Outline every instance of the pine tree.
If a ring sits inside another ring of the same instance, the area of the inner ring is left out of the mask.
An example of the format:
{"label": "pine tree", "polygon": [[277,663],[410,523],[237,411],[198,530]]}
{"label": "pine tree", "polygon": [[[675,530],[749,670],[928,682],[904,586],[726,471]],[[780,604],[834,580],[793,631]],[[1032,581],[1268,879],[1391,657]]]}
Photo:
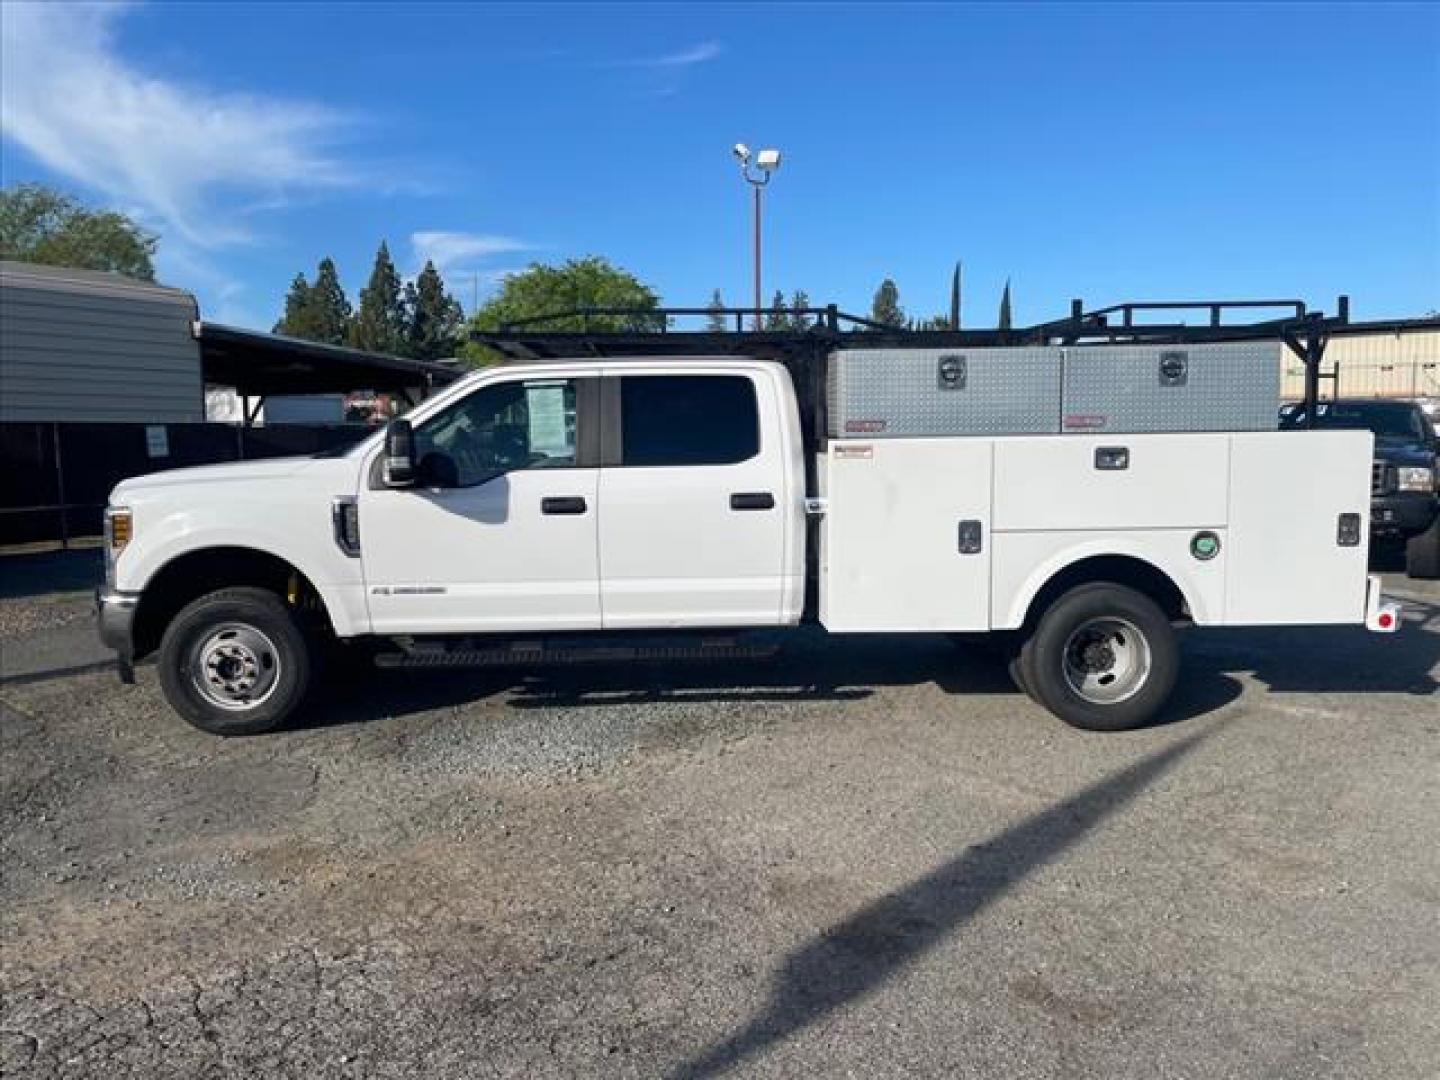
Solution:
{"label": "pine tree", "polygon": [[406,347],[406,314],[401,294],[401,282],[386,245],[382,240],[378,250],[369,283],[361,292],[359,306],[351,325],[350,344],[357,348],[383,353],[400,354]]}
{"label": "pine tree", "polygon": [[708,312],[706,324],[707,330],[713,332],[725,332],[728,328],[723,312],[725,305],[719,288],[713,290],[711,299],[707,307]]}
{"label": "pine tree", "polygon": [[796,290],[792,295],[790,305],[791,309],[790,328],[797,331],[805,331],[810,326],[810,317],[805,314],[805,309],[810,308],[810,301],[807,293],[803,290]]}
{"label": "pine tree", "polygon": [[961,326],[961,318],[962,296],[961,288],[962,280],[962,263],[957,260],[952,275],[950,301],[949,324],[948,329],[959,330]]}
{"label": "pine tree", "polygon": [[284,312],[281,318],[274,326],[272,332],[296,338],[310,339],[310,333],[313,327],[313,308],[311,302],[311,287],[302,272],[296,275],[286,296]]}
{"label": "pine tree", "polygon": [[783,292],[778,289],[774,294],[770,309],[766,316],[764,328],[768,331],[782,331],[789,328],[790,318],[789,312]]}
{"label": "pine tree", "polygon": [[340,284],[334,261],[327,256],[319,263],[314,285],[309,292],[309,306],[311,310],[311,324],[315,335],[312,340],[338,345],[346,342],[352,315],[352,308]]}
{"label": "pine tree", "polygon": [[405,354],[416,359],[432,361],[454,355],[458,347],[462,313],[459,303],[445,291],[443,281],[432,261],[427,261],[416,281],[405,286],[405,305],[407,316],[407,338]]}
{"label": "pine tree", "polygon": [[1012,325],[1011,292],[1010,282],[1007,278],[1002,295],[999,312],[998,328],[1004,330],[1010,330]]}
{"label": "pine tree", "polygon": [[899,294],[898,287],[892,279],[885,278],[874,295],[870,316],[871,320],[886,326],[899,328],[905,325],[905,315],[899,303]]}

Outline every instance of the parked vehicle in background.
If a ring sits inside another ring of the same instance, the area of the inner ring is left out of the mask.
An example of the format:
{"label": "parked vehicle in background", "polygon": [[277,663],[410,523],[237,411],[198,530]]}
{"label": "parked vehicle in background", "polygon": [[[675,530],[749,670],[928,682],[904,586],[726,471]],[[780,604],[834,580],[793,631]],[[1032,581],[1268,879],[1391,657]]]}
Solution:
{"label": "parked vehicle in background", "polygon": [[[1371,478],[1371,533],[1375,540],[1405,543],[1407,575],[1426,580],[1440,577],[1440,438],[1421,404],[1410,400],[1341,399],[1317,403],[1313,428],[1325,430],[1369,430],[1375,437],[1375,452]],[[1307,427],[1305,405],[1296,403],[1281,410],[1282,427],[1295,430]]]}

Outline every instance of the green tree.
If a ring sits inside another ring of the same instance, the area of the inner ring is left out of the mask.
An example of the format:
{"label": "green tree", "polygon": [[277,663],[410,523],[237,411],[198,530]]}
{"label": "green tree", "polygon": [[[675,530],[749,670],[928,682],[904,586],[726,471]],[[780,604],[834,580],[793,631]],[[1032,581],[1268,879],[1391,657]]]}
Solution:
{"label": "green tree", "polygon": [[726,318],[723,313],[725,305],[719,288],[713,290],[711,299],[707,307],[708,313],[706,321],[706,330],[713,332],[724,332],[729,329]]}
{"label": "green tree", "polygon": [[340,345],[346,342],[353,315],[351,305],[339,281],[338,274],[333,260],[327,255],[318,265],[315,281],[309,292],[310,321],[313,333],[310,339],[324,343]]}
{"label": "green tree", "polygon": [[796,290],[792,295],[790,303],[791,314],[790,319],[790,328],[797,331],[805,331],[810,326],[810,318],[804,311],[811,306],[808,294],[803,290]]}
{"label": "green tree", "polygon": [[872,321],[888,326],[897,328],[904,327],[906,323],[905,315],[899,303],[899,288],[892,279],[887,278],[882,281],[873,298],[870,317]]}
{"label": "green tree", "polygon": [[[649,313],[659,307],[659,295],[631,274],[597,255],[565,262],[557,266],[538,263],[505,278],[498,292],[479,308],[469,324],[473,330],[495,330],[505,324],[549,315],[542,327],[555,331],[657,331],[665,328],[664,316]],[[492,363],[498,358],[494,351],[468,342],[461,354],[476,364]],[[572,313],[585,308],[622,309],[623,314],[584,316]]]}
{"label": "green tree", "polygon": [[417,359],[432,361],[455,355],[458,348],[463,315],[459,303],[445,291],[444,283],[432,261],[428,260],[415,282],[406,285],[405,292],[408,317],[407,355]]}
{"label": "green tree", "polygon": [[771,306],[765,317],[764,329],[768,331],[783,331],[790,328],[790,315],[784,294],[777,289],[773,296]]}
{"label": "green tree", "polygon": [[307,340],[314,340],[315,326],[313,316],[312,289],[304,274],[296,274],[286,295],[283,315],[273,328],[274,333]]}
{"label": "green tree", "polygon": [[1012,329],[1011,287],[1007,277],[1000,303],[998,322],[998,328],[1004,330]]}
{"label": "green tree", "polygon": [[407,318],[402,296],[401,281],[390,255],[387,244],[382,241],[379,247],[368,285],[361,290],[359,305],[350,328],[349,343],[358,349],[397,355],[403,353],[407,343]]}
{"label": "green tree", "polygon": [[26,184],[0,191],[0,259],[73,268],[107,271],[146,281],[154,281],[153,257],[159,238],[118,212],[88,210],[65,193],[37,184]]}

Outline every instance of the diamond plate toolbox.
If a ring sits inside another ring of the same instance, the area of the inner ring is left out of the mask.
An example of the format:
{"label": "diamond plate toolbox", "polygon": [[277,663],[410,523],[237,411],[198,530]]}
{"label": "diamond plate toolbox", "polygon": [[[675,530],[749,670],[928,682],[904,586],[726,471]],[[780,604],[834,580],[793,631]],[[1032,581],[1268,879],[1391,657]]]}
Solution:
{"label": "diamond plate toolbox", "polygon": [[831,355],[828,368],[827,403],[830,436],[837,438],[863,436],[868,438],[1053,433],[1060,432],[1062,351],[1059,347],[912,349],[839,349]]}
{"label": "diamond plate toolbox", "polygon": [[1283,344],[1276,341],[1179,345],[1079,346],[1065,349],[1062,427],[1065,432],[1108,432],[1123,433],[1275,430],[1278,423]]}

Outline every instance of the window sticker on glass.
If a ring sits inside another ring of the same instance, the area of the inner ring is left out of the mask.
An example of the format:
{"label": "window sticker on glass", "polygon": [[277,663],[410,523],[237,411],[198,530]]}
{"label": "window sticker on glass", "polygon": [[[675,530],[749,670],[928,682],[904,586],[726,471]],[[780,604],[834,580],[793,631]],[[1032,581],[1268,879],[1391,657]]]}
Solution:
{"label": "window sticker on glass", "polygon": [[567,429],[566,385],[562,383],[526,385],[526,393],[529,422],[529,442],[531,452],[553,457],[565,457],[573,453],[573,442],[571,434]]}

